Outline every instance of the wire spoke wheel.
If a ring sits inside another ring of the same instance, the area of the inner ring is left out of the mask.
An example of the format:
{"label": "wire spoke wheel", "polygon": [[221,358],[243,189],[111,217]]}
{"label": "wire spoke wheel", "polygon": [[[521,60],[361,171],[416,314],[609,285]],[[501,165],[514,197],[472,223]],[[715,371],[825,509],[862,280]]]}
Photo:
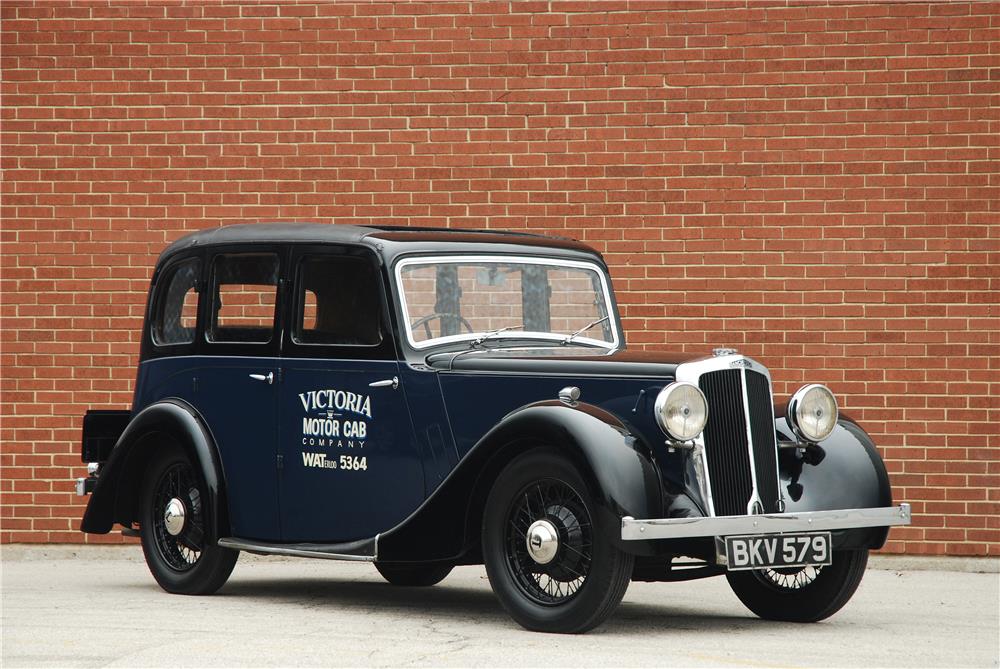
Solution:
{"label": "wire spoke wheel", "polygon": [[753,572],[761,582],[773,588],[784,591],[795,591],[806,587],[814,582],[823,570],[823,566],[807,566],[795,568],[761,569]]}
{"label": "wire spoke wheel", "polygon": [[151,573],[164,590],[176,594],[201,595],[214,593],[228,580],[240,552],[219,546],[216,511],[218,490],[207,483],[196,460],[192,460],[181,448],[168,440],[150,451],[142,488],[141,507],[138,515],[143,553]]}
{"label": "wire spoke wheel", "polygon": [[[565,482],[554,479],[543,479],[530,484],[514,497],[507,514],[505,545],[507,567],[517,586],[532,601],[546,606],[560,605],[574,598],[586,582],[590,570],[593,552],[593,531],[590,515],[580,494]],[[555,530],[555,536],[546,542],[546,549],[539,547],[534,555],[530,543],[532,527],[540,521],[545,521],[545,527]],[[554,555],[549,556],[545,551],[553,551]]]}
{"label": "wire spoke wheel", "polygon": [[179,462],[172,465],[162,473],[154,488],[153,497],[153,537],[158,553],[170,568],[180,572],[188,571],[196,565],[201,556],[204,537],[204,518],[202,501],[194,473],[189,464]]}
{"label": "wire spoke wheel", "polygon": [[734,592],[747,608],[764,619],[794,622],[813,622],[825,619],[840,610],[854,594],[863,576],[868,558],[867,549],[834,551],[830,565],[815,566],[767,568],[758,570],[738,571],[727,572],[726,576]]}

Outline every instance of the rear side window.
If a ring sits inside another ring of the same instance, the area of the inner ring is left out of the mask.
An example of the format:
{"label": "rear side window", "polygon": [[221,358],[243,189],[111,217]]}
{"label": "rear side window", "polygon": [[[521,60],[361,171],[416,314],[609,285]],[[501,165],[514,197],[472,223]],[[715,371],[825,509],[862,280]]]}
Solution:
{"label": "rear side window", "polygon": [[191,259],[177,264],[167,271],[166,276],[159,282],[160,288],[155,304],[151,330],[152,340],[156,346],[166,346],[191,343],[195,340],[199,294],[199,282],[201,274],[201,263],[199,259]]}
{"label": "rear side window", "polygon": [[298,311],[292,334],[294,343],[347,346],[376,346],[381,343],[379,286],[374,264],[363,257],[324,255],[303,258],[299,265],[296,288]]}
{"label": "rear side window", "polygon": [[279,260],[276,254],[234,254],[217,256],[213,264],[212,279],[212,308],[206,335],[210,342],[253,343],[269,343],[273,337],[279,268]]}

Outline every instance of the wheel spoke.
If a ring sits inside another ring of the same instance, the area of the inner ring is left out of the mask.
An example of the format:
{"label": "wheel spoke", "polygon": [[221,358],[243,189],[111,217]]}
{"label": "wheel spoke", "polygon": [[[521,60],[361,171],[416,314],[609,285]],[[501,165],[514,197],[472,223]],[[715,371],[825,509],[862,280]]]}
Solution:
{"label": "wheel spoke", "polygon": [[[514,500],[507,515],[507,562],[517,586],[532,600],[545,605],[557,605],[565,602],[577,593],[585,582],[590,569],[593,528],[584,501],[573,488],[564,482],[556,479],[544,479],[528,484]],[[558,551],[549,563],[538,564],[527,549],[526,538],[531,524],[539,520],[546,520],[554,525],[559,536]]]}
{"label": "wheel spoke", "polygon": [[[201,495],[195,483],[194,473],[188,463],[176,463],[161,475],[152,493],[153,503],[151,525],[151,534],[159,554],[170,568],[176,571],[188,571],[200,560],[205,535],[204,518],[201,507]],[[167,531],[165,515],[165,510],[172,499],[178,499],[184,507],[185,514],[182,532],[176,536]]]}
{"label": "wheel spoke", "polygon": [[780,591],[795,591],[807,587],[815,581],[823,570],[823,566],[804,566],[793,571],[772,569],[762,569],[754,572],[758,579],[767,585]]}

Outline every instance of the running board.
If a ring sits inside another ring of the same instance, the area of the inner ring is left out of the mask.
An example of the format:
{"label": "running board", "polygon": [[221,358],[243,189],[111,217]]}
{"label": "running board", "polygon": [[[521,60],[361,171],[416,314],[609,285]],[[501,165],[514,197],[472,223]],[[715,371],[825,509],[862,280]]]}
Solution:
{"label": "running board", "polygon": [[352,542],[334,544],[300,543],[281,544],[260,542],[232,537],[226,537],[218,540],[218,545],[227,548],[240,550],[263,555],[279,555],[348,561],[374,562],[377,558],[377,548],[378,536],[373,538]]}

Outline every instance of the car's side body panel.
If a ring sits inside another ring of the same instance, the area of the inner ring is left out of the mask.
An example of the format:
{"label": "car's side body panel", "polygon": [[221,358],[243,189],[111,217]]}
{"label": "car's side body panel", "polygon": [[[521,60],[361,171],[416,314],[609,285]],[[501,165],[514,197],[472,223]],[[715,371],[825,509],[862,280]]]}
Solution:
{"label": "car's side body panel", "polygon": [[[475,559],[483,504],[494,477],[517,455],[533,448],[556,448],[580,466],[597,499],[601,513],[595,521],[608,539],[622,544],[616,534],[621,515],[658,513],[662,505],[658,472],[646,445],[634,437],[616,417],[592,405],[567,406],[557,400],[529,405],[509,414],[478,440],[444,482],[412,516],[399,526],[379,537],[379,557],[391,562]],[[634,545],[629,550],[642,551],[647,547]]]}
{"label": "car's side body panel", "polygon": [[281,540],[276,459],[276,428],[277,406],[274,385],[251,378],[251,374],[278,374],[281,364],[280,359],[219,356],[181,356],[155,359],[142,363],[135,401],[138,410],[170,398],[180,399],[196,409],[210,429],[226,479],[231,479],[226,498],[230,521],[230,530],[239,536],[268,541]]}
{"label": "car's side body panel", "polygon": [[[463,372],[440,372],[443,400],[448,409],[458,453],[463,457],[509,414],[525,404],[557,399],[561,389],[572,386],[581,389],[581,402],[589,406],[599,407],[618,422],[632,435],[643,440],[667,477],[683,476],[683,472],[672,466],[675,456],[662,447],[662,436],[651,420],[649,411],[632,411],[642,390],[653,397],[671,379],[607,377],[580,377],[572,374],[540,376],[467,371]],[[676,485],[684,484],[681,478],[674,481]]]}
{"label": "car's side body panel", "polygon": [[369,538],[398,524],[424,500],[424,456],[411,424],[405,384],[392,383],[399,375],[396,361],[293,359],[285,361],[280,381],[275,390],[279,399],[278,448],[284,459],[278,474],[280,485],[282,541],[346,542]]}

